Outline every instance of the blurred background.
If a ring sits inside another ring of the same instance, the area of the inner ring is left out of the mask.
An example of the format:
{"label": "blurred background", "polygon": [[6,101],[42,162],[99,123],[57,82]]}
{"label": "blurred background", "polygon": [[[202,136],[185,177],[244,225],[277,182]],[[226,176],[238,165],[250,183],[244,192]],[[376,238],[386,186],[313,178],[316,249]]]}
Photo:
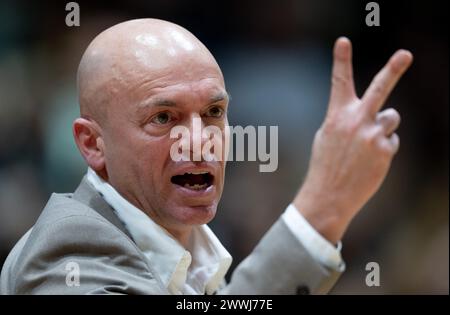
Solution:
{"label": "blurred background", "polygon": [[[84,49],[99,32],[119,22],[134,18],[155,17],[178,23],[193,32],[214,54],[224,73],[227,87],[232,97],[229,116],[230,125],[279,125],[279,167],[275,173],[259,173],[258,162],[230,162],[227,167],[225,189],[218,213],[211,226],[234,257],[233,268],[246,256],[294,197],[306,173],[313,137],[324,116],[329,94],[333,42],[338,36],[345,35],[353,41],[355,79],[358,92],[361,96],[372,78],[397,48],[407,48],[414,53],[414,64],[397,86],[386,105],[397,109],[403,117],[400,128],[401,148],[381,189],[352,223],[343,241],[343,255],[348,267],[331,294],[430,293],[449,294],[449,257],[448,134],[449,118],[447,9],[438,1],[379,1],[381,27],[368,27],[365,23],[367,1],[335,1],[329,0],[187,1],[177,0],[79,1],[81,16],[79,27],[67,27],[65,6],[68,1],[50,2],[1,1],[0,6],[0,266],[21,235],[33,225],[52,192],[73,192],[87,168],[73,143],[70,124],[78,114],[76,87],[76,70]],[[380,264],[381,282],[380,287],[367,287],[365,265],[372,260]]]}

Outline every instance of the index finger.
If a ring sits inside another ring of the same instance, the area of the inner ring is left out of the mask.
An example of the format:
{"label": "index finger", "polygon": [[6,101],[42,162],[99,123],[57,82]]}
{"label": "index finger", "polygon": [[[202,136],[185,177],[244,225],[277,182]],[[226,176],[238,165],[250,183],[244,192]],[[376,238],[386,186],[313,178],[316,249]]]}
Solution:
{"label": "index finger", "polygon": [[333,52],[332,84],[330,100],[332,100],[330,104],[338,103],[339,104],[346,104],[350,100],[356,96],[353,79],[352,56],[352,46],[350,40],[345,37],[341,37],[336,40]]}
{"label": "index finger", "polygon": [[367,108],[371,115],[373,116],[378,112],[385,102],[387,98],[403,74],[410,65],[413,58],[412,54],[406,50],[399,50],[392,56],[388,62],[378,73],[372,81],[369,87],[364,94],[362,98],[362,102]]}

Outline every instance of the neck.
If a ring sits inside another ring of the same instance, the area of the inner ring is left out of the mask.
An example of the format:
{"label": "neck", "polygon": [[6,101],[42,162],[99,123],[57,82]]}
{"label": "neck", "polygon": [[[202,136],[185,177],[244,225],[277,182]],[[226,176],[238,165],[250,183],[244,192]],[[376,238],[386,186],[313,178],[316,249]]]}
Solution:
{"label": "neck", "polygon": [[189,242],[191,235],[192,229],[190,229],[187,231],[181,231],[165,228],[182,246],[186,249],[189,243]]}
{"label": "neck", "polygon": [[164,229],[174,238],[186,249],[191,235],[192,230],[192,226],[176,226],[168,224],[154,211],[150,210],[137,200],[137,199],[131,198],[126,199],[136,207],[142,211],[154,222]]}

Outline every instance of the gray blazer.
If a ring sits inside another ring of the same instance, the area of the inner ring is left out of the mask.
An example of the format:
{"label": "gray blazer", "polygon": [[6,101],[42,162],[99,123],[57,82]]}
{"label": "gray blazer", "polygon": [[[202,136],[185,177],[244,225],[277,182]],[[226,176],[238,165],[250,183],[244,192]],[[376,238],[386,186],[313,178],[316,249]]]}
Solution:
{"label": "gray blazer", "polygon": [[[154,267],[159,261],[150,261],[136,245],[129,233],[110,207],[84,178],[74,194],[53,194],[34,226],[19,241],[12,250],[3,266],[0,281],[0,294],[6,294],[169,294],[159,278]],[[286,294],[327,293],[339,277],[340,273],[325,268],[313,259],[280,218],[265,235],[253,251],[236,269],[232,275],[230,283],[222,285],[217,294]],[[66,279],[70,270],[66,269],[70,262],[77,263],[80,271],[79,286],[66,284]]]}

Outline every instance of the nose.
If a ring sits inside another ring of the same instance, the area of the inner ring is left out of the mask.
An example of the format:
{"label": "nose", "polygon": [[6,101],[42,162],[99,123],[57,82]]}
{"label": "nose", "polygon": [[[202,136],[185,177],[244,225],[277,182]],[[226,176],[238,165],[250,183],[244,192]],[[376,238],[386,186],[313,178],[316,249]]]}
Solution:
{"label": "nose", "polygon": [[204,145],[208,139],[206,135],[202,132],[205,127],[205,125],[199,114],[192,114],[187,122],[189,131],[189,136],[182,137],[182,138],[179,142],[183,157],[187,158],[191,161],[203,161],[202,150]]}

